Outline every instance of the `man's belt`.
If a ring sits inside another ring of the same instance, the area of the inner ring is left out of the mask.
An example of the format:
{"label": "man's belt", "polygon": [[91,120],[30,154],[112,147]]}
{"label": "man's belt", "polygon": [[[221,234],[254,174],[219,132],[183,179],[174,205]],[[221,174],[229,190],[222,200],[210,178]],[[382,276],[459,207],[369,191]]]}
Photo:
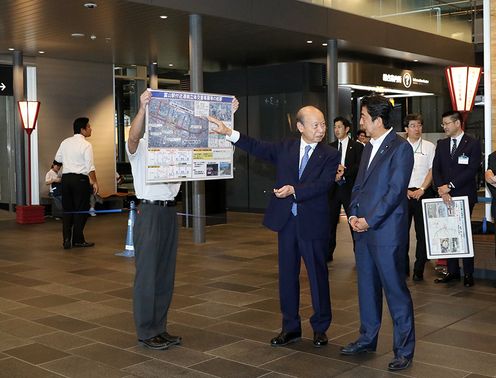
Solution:
{"label": "man's belt", "polygon": [[176,206],[176,201],[174,200],[148,200],[145,199],[141,200],[142,205],[143,204],[146,204],[159,206],[166,207],[172,207]]}

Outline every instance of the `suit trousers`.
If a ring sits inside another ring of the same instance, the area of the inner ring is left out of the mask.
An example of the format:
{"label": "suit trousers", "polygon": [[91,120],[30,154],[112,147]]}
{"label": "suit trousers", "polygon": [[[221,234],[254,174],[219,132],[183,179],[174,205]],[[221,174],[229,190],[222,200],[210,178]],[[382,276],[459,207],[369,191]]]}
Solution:
{"label": "suit trousers", "polygon": [[[422,199],[431,198],[430,191],[428,188],[426,194],[419,200],[413,199],[409,199],[408,206],[408,230],[410,230],[413,219],[416,238],[416,250],[415,255],[416,259],[414,265],[414,272],[423,273],[426,262],[428,261],[427,256],[422,207]],[[410,238],[408,237],[405,253],[406,265],[406,275],[409,276],[410,272],[409,250],[410,248]],[[411,190],[415,190],[418,188],[408,188]]]}
{"label": "suit trousers", "polygon": [[135,265],[136,269],[133,296],[133,308],[134,318],[138,339],[142,340],[150,338],[162,333],[166,329],[167,315],[172,298],[174,284],[177,250],[178,227],[175,207],[166,207],[150,204],[141,204],[133,230],[133,238],[135,250]]}
{"label": "suit trousers", "polygon": [[[451,258],[447,260],[447,269],[448,273],[453,274],[460,274],[460,268],[458,258]],[[463,270],[464,274],[473,274],[474,270],[474,256],[469,258],[462,258]],[[475,204],[473,203],[469,203],[469,211],[471,216]]]}
{"label": "suit trousers", "polygon": [[412,358],[414,354],[415,342],[414,316],[411,296],[407,286],[404,273],[405,269],[404,245],[369,245],[365,238],[357,239],[355,252],[358,284],[360,319],[361,323],[360,330],[360,337],[358,342],[371,348],[376,349],[382,318],[383,290],[388,304],[390,314],[392,318],[394,327],[393,332],[393,348],[395,357],[401,357]]}
{"label": "suit trousers", "polygon": [[283,317],[282,330],[286,332],[301,332],[301,320],[299,314],[300,284],[299,279],[302,258],[304,262],[308,276],[314,313],[309,320],[315,333],[325,333],[329,327],[331,322],[331,307],[328,271],[326,260],[328,243],[328,239],[303,240],[298,237],[298,231],[297,216],[291,216],[284,228],[278,234],[279,291],[281,312]]}
{"label": "suit trousers", "polygon": [[85,211],[89,211],[89,199],[91,191],[91,188],[88,175],[68,173],[62,175],[62,204],[64,212],[63,217],[63,240],[75,243],[81,243],[85,242],[84,233],[83,233],[86,222],[88,218],[88,214],[73,214],[70,212]]}
{"label": "suit trousers", "polygon": [[[341,207],[342,205],[347,215],[348,215],[348,209],[350,202],[351,198],[351,194],[346,186],[339,186],[335,184],[334,190],[329,202],[330,210],[330,229],[329,252],[329,257],[332,258],[337,243],[336,240],[336,236],[337,228],[341,211]],[[352,236],[353,236],[353,232],[351,226],[348,224]],[[352,237],[353,243],[353,248],[355,245],[355,241]]]}

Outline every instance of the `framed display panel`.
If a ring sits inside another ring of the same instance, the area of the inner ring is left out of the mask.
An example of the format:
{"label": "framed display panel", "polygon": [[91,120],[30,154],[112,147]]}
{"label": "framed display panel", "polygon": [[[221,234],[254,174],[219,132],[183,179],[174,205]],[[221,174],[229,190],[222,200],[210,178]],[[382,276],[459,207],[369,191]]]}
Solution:
{"label": "framed display panel", "polygon": [[146,111],[147,154],[146,159],[146,183],[225,179],[233,178],[233,154],[234,148],[224,135],[220,135],[210,132],[215,125],[209,123],[207,116],[212,116],[224,122],[229,129],[234,127],[232,105],[234,96],[174,91],[150,90],[152,96]]}
{"label": "framed display panel", "polygon": [[427,259],[440,259],[473,257],[474,253],[472,235],[468,197],[463,195],[460,197],[452,197],[452,205],[446,205],[441,198],[429,199],[422,200],[423,217],[426,240]]}

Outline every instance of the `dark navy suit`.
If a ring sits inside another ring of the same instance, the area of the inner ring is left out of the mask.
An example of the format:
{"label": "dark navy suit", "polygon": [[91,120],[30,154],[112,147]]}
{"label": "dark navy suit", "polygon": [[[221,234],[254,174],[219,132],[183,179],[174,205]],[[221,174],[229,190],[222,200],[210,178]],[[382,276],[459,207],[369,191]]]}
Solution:
{"label": "dark navy suit", "polygon": [[[450,196],[468,196],[470,215],[477,200],[477,187],[476,177],[481,161],[481,147],[479,141],[465,134],[464,134],[452,158],[451,155],[451,138],[447,138],[438,141],[433,162],[432,172],[434,185],[437,187],[451,183],[455,186],[449,191]],[[472,274],[474,270],[474,258],[463,258],[464,274]],[[454,274],[459,274],[458,259],[452,258],[448,260],[448,272]],[[464,155],[469,158],[468,164],[459,164],[459,158]]]}
{"label": "dark navy suit", "polygon": [[369,167],[368,165],[373,145],[367,142],[363,152],[359,170],[353,191],[349,211],[350,216],[364,217],[369,226],[369,230],[360,233],[354,232],[360,315],[361,322],[359,343],[375,350],[382,317],[383,289],[394,325],[394,335],[393,346],[395,357],[404,357],[411,359],[414,353],[415,340],[413,306],[410,294],[405,281],[405,265],[404,252],[408,236],[408,207],[407,190],[414,163],[413,150],[408,142],[391,131],[384,140]]}
{"label": "dark navy suit", "polygon": [[[310,320],[314,332],[321,333],[326,332],[331,322],[330,294],[326,258],[329,236],[329,220],[328,193],[334,181],[340,158],[337,150],[321,142],[317,144],[300,178],[299,177],[300,149],[300,140],[290,140],[277,143],[262,142],[242,135],[235,145],[253,155],[276,165],[276,181],[273,188],[280,188],[285,185],[292,185],[295,190],[295,196],[280,198],[272,196],[265,213],[264,224],[270,229],[278,232],[279,287],[281,311],[283,316],[282,329],[286,332],[301,332],[301,325],[299,313],[299,277],[301,261],[303,257],[308,275],[314,313]],[[291,211],[293,202],[297,202],[297,216],[293,215]]]}

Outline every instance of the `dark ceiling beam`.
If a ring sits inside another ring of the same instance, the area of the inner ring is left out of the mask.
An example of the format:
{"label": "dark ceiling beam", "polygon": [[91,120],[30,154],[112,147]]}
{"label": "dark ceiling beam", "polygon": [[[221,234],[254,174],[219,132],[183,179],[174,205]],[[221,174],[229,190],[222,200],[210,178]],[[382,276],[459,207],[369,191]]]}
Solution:
{"label": "dark ceiling beam", "polygon": [[474,48],[473,44],[449,38],[340,11],[293,0],[155,0],[127,0],[133,2],[188,12],[193,12],[219,18],[219,28],[223,27],[221,19],[224,19],[295,32],[314,36],[323,40],[332,39],[342,40],[341,45],[352,51],[372,53],[377,48],[376,56],[386,53],[389,58],[408,60],[410,56],[414,57],[419,60],[441,65],[457,63],[462,64],[474,64]]}

